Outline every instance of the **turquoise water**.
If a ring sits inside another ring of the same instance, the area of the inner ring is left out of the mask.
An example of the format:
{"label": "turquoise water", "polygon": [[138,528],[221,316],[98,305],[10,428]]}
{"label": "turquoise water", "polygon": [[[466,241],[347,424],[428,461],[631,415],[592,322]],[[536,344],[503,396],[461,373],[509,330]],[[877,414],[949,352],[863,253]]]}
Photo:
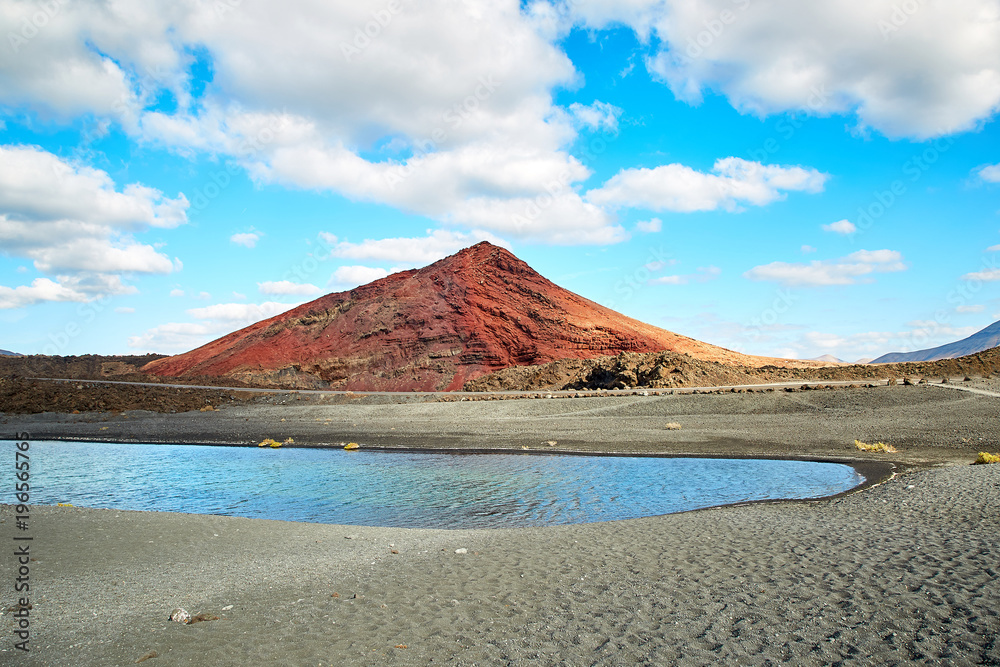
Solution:
{"label": "turquoise water", "polygon": [[[751,500],[822,497],[845,491],[861,483],[864,478],[848,465],[794,461],[498,454],[450,454],[295,448],[286,449],[32,441],[30,445],[31,504],[69,503],[86,507],[185,512],[324,523],[422,528],[493,528],[593,522],[650,516]],[[14,462],[14,443],[7,441],[0,444],[5,461]],[[4,502],[13,502],[13,479],[5,495]]]}

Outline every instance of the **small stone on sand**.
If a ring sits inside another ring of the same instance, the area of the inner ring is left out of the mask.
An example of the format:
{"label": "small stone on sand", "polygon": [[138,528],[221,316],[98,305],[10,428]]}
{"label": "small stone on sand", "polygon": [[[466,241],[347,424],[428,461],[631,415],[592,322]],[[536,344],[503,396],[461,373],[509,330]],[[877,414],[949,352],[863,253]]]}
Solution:
{"label": "small stone on sand", "polygon": [[191,615],[185,609],[181,608],[174,608],[170,613],[168,620],[175,622],[183,623],[187,623],[191,619]]}

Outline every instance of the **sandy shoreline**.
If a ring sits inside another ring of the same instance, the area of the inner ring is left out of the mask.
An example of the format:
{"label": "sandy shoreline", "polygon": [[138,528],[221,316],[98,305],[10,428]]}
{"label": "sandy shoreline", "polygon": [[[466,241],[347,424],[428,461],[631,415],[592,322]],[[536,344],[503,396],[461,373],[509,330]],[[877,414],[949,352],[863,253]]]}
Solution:
{"label": "sandy shoreline", "polygon": [[[440,531],[336,526],[196,515],[34,507],[32,653],[28,662],[12,655],[11,612],[4,611],[0,664],[124,665],[155,650],[147,665],[198,664],[511,664],[518,665],[721,664],[999,664],[1000,466],[968,466],[978,450],[998,451],[1000,398],[924,387],[745,395],[644,397],[456,403],[368,402],[328,405],[289,398],[206,413],[99,415],[3,415],[4,430],[31,432],[34,439],[69,438],[239,443],[262,437],[292,436],[311,445],[350,439],[382,446],[541,448],[543,440],[557,439],[557,447],[585,451],[754,455],[894,461],[904,473],[865,491],[821,501],[752,504],[618,522],[525,529]],[[853,438],[890,441],[904,450],[898,455],[862,455],[853,448]],[[185,626],[165,621],[174,606],[221,616],[221,620]],[[1,507],[2,535],[10,545],[14,530],[10,506]],[[0,558],[0,576],[12,582],[14,563]],[[682,423],[680,431],[664,429],[667,420]]]}
{"label": "sandy shoreline", "polygon": [[[922,385],[745,394],[630,396],[461,402],[438,402],[433,398],[409,396],[320,396],[296,393],[278,394],[208,412],[159,413],[149,412],[11,415],[0,416],[0,427],[10,432],[27,431],[34,439],[255,445],[265,438],[293,438],[299,446],[335,446],[352,441],[379,448],[524,450],[634,453],[884,460],[919,465],[972,462],[979,451],[1000,451],[1000,397]],[[889,442],[903,451],[895,455],[859,455],[853,440]],[[1000,392],[1000,380],[978,380],[973,388]],[[678,431],[665,428],[670,422],[682,425]]]}

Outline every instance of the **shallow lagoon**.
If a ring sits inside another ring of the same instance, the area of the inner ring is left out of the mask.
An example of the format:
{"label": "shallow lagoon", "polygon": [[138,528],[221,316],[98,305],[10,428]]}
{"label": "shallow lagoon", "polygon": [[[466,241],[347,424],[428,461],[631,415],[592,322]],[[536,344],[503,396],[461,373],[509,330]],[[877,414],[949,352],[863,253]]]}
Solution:
{"label": "shallow lagoon", "polygon": [[[643,517],[753,500],[822,497],[844,492],[865,480],[849,465],[795,461],[518,454],[455,454],[303,448],[250,448],[185,445],[153,445],[32,441],[31,446],[31,504],[67,503],[88,507],[183,512],[322,523],[419,528],[497,528],[594,522]],[[14,444],[9,441],[1,443],[7,460],[13,461]]]}

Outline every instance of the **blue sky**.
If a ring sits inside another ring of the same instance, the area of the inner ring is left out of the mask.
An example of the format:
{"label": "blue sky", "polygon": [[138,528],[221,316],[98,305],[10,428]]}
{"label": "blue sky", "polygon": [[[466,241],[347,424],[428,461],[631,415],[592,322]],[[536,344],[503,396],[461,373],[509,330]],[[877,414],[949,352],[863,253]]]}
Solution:
{"label": "blue sky", "polygon": [[804,358],[828,354],[849,360],[949,343],[1000,319],[1000,101],[1000,2],[986,0],[800,3],[795,0],[589,0],[461,3],[448,0],[332,3],[296,0],[277,5],[256,0],[75,2],[10,0],[0,10],[0,349],[51,354],[181,352],[325,293],[348,289],[396,270],[422,266],[483,239],[505,246],[556,283],[642,321],[746,353]]}

